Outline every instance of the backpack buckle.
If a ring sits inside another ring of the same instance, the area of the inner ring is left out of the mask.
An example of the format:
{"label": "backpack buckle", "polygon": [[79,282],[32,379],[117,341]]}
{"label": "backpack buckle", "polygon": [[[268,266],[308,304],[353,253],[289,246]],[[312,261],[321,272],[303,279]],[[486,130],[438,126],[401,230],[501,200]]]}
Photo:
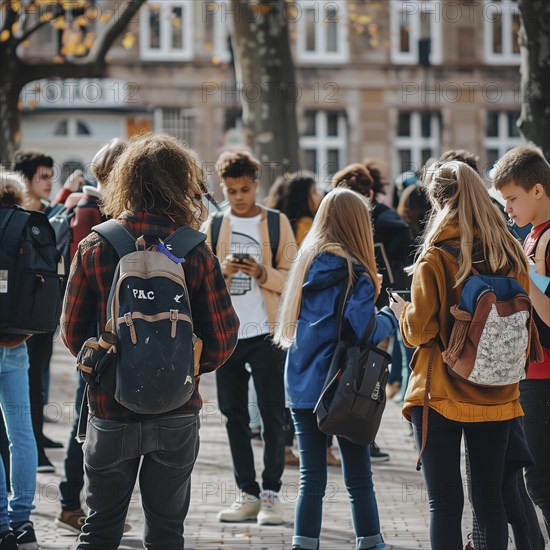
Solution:
{"label": "backpack buckle", "polygon": [[131,313],[128,313],[124,314],[124,319],[126,324],[129,328],[130,332],[130,336],[132,344],[135,345],[137,344],[137,336]]}
{"label": "backpack buckle", "polygon": [[380,393],[380,389],[381,385],[379,381],[377,381],[373,390],[371,397],[375,401],[379,399]]}
{"label": "backpack buckle", "polygon": [[176,336],[176,324],[178,320],[179,312],[179,310],[174,309],[170,309],[171,332],[171,338],[175,338]]}

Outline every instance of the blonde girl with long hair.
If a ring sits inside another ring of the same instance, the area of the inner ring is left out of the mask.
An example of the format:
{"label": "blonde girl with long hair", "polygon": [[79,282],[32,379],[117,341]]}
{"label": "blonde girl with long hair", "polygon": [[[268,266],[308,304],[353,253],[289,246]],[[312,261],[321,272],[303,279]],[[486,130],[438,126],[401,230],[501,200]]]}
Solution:
{"label": "blonde girl with long hair", "polygon": [[[490,550],[505,550],[508,545],[507,521],[501,493],[505,454],[511,420],[523,415],[518,399],[519,384],[491,388],[472,385],[450,377],[443,362],[442,351],[447,348],[453,321],[449,308],[459,303],[464,283],[470,275],[473,267],[481,273],[515,277],[527,292],[529,288],[527,260],[519,243],[510,233],[501,214],[493,204],[483,181],[473,169],[464,163],[453,161],[428,169],[424,182],[433,210],[414,264],[411,297],[400,318],[400,328],[406,345],[417,348],[411,363],[412,372],[405,398],[403,415],[412,421],[417,445],[421,452],[422,467],[430,504],[430,536],[432,550],[462,550],[461,524],[463,497],[460,464],[462,433],[466,438],[471,467],[473,508]],[[428,406],[423,416],[423,406],[426,402]],[[423,446],[422,431],[426,431]]]}
{"label": "blonde girl with long hair", "polygon": [[[295,517],[293,549],[318,549],[322,517],[322,503],[327,481],[327,465],[326,458],[327,436],[318,429],[313,409],[320,395],[337,341],[337,308],[342,293],[350,291],[344,308],[342,328],[344,336],[353,342],[358,342],[365,332],[374,314],[377,318],[368,343],[376,344],[391,334],[397,326],[397,316],[402,306],[395,304],[395,314],[387,307],[376,314],[374,303],[380,291],[380,283],[377,273],[368,200],[348,189],[335,189],[323,199],[310,231],[305,238],[297,259],[292,266],[282,299],[275,338],[276,342],[288,349],[285,371],[285,384],[300,449],[300,488]],[[378,512],[373,486],[368,446],[358,445],[338,436],[343,465],[344,477],[352,505],[352,514],[356,535],[357,549],[385,549],[381,534]]]}

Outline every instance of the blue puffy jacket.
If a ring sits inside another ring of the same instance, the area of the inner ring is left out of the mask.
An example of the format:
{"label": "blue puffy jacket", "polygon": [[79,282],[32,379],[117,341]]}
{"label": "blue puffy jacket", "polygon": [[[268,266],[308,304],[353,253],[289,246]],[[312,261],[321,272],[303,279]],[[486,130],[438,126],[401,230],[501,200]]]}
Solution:
{"label": "blue puffy jacket", "polygon": [[[337,325],[336,312],[341,294],[346,288],[348,276],[347,262],[344,258],[330,253],[323,253],[315,258],[307,274],[303,287],[302,303],[297,325],[295,342],[288,351],[285,369],[285,384],[290,407],[296,409],[313,409],[319,397],[325,381],[337,340]],[[358,276],[353,291],[349,297],[345,308],[342,335],[351,341],[357,343],[366,330],[375,312],[374,299],[374,287],[369,277],[365,275],[366,269],[360,265],[353,265]],[[367,342],[372,345],[377,344],[391,334],[397,327],[398,321],[389,308],[385,307],[376,314],[375,326]]]}

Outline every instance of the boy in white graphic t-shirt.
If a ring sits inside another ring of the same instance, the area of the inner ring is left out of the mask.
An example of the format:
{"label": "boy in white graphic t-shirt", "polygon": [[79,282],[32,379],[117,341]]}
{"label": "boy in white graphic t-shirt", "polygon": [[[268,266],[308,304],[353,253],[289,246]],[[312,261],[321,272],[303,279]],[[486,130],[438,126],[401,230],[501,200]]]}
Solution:
{"label": "boy in white graphic t-shirt", "polygon": [[[232,506],[217,514],[220,521],[238,522],[256,519],[259,524],[283,524],[282,511],[278,497],[284,465],[286,419],[283,376],[284,364],[284,353],[272,344],[272,334],[282,292],[296,248],[290,223],[284,214],[278,213],[278,243],[275,247],[270,238],[274,229],[269,227],[268,218],[273,218],[264,207],[256,203],[260,163],[247,152],[226,152],[217,160],[217,170],[222,182],[222,189],[230,205],[222,219],[214,217],[209,219],[204,229],[208,236],[207,241],[220,261],[233,304],[240,321],[238,345],[230,359],[217,372],[218,399],[221,412],[227,417],[227,430],[239,494]],[[250,437],[248,405],[248,384],[250,375],[245,366],[250,365],[262,419],[265,448],[261,488],[257,481]]]}

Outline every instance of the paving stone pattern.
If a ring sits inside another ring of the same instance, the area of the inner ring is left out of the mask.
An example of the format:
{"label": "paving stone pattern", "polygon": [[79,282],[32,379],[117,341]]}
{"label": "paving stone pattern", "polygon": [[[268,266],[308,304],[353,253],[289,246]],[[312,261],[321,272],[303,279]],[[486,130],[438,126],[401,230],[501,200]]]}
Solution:
{"label": "paving stone pattern", "polygon": [[[192,550],[281,550],[290,548],[293,531],[293,514],[298,491],[299,475],[297,467],[289,467],[285,470],[281,495],[286,521],[282,526],[259,526],[254,523],[239,524],[219,523],[216,519],[217,512],[233,502],[236,491],[229,448],[223,419],[217,407],[214,375],[204,375],[201,381],[201,389],[205,402],[201,415],[201,448],[193,473],[191,505],[185,524],[186,548]],[[387,543],[397,550],[429,549],[428,521],[428,504],[421,474],[415,471],[416,453],[407,423],[402,420],[399,404],[389,401],[377,441],[382,449],[390,453],[391,461],[373,465],[375,485],[383,534]],[[51,368],[50,401],[45,413],[52,420],[45,424],[45,433],[54,440],[66,443],[70,433],[70,422],[74,412],[74,398],[76,383],[74,360],[60,342],[56,342]],[[55,528],[54,519],[59,509],[58,484],[61,478],[65,449],[50,450],[46,452],[58,470],[52,474],[38,474],[36,508],[32,516],[42,550],[75,548],[76,537]],[[348,498],[339,468],[330,467],[324,510],[321,548],[332,550],[354,550],[355,541]],[[121,550],[144,548],[141,541],[143,522],[139,492],[136,486],[127,518],[133,529],[123,536]],[[257,472],[261,472],[262,446],[254,445]],[[464,533],[469,529],[470,508],[465,506]]]}

